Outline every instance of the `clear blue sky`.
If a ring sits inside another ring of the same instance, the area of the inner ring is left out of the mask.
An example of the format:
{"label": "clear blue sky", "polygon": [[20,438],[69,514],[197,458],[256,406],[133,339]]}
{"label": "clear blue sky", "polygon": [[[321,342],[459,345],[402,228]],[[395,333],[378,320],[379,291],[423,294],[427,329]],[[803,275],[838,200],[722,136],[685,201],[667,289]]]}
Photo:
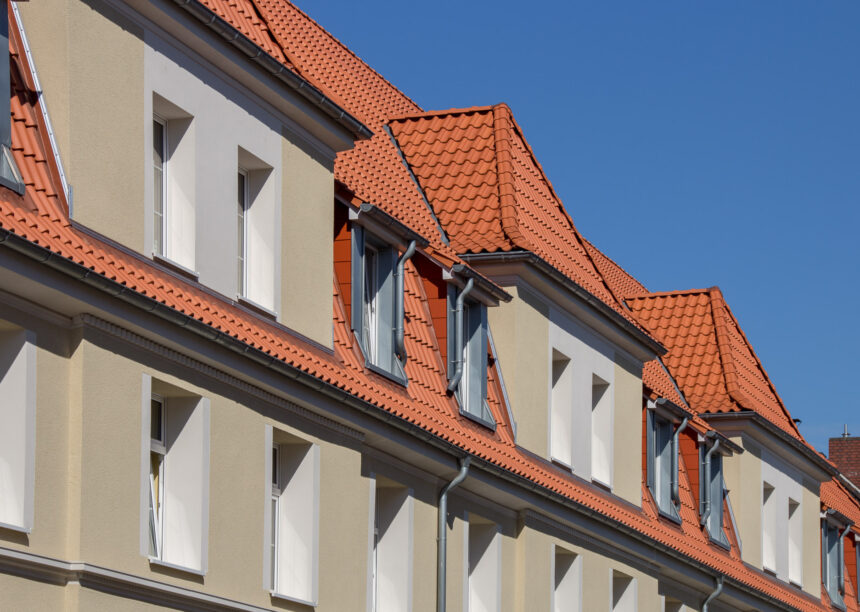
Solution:
{"label": "clear blue sky", "polygon": [[585,2],[513,2],[491,1],[414,3],[342,0],[298,0],[299,6],[427,110],[508,102],[556,189],[582,233],[654,291],[719,285],[794,417],[802,419],[801,431],[818,449],[826,452],[828,437],[841,434],[843,423],[860,436],[860,239],[860,1]]}

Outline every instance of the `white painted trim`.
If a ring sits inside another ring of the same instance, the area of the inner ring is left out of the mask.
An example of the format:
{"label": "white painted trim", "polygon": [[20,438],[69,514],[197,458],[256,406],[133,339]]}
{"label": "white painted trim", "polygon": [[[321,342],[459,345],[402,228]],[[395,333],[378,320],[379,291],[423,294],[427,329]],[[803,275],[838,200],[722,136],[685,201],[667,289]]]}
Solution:
{"label": "white painted trim", "polygon": [[30,578],[62,585],[77,581],[82,587],[96,589],[116,596],[152,602],[161,605],[178,608],[200,608],[247,612],[269,612],[270,608],[263,608],[195,590],[79,561],[73,562],[0,546],[0,573],[20,575]]}
{"label": "white painted trim", "polygon": [[205,575],[208,570],[209,511],[210,497],[210,403],[209,397],[202,397],[200,400],[196,409],[203,411],[203,438],[202,461],[203,468],[202,491],[201,541],[202,545],[201,556],[201,571]]}
{"label": "white painted trim", "polygon": [[320,456],[320,446],[317,444],[313,444],[310,451],[313,455],[314,471],[314,477],[313,524],[312,585],[312,605],[316,606],[319,601],[319,545],[320,501],[320,471],[321,467]]}
{"label": "white painted trim", "polygon": [[369,497],[368,533],[367,554],[367,569],[366,606],[367,612],[374,612],[374,551],[376,522],[375,518],[376,514],[376,474],[372,472],[368,475]]}
{"label": "white painted trim", "polygon": [[152,565],[168,568],[200,576],[206,576],[206,570],[200,570],[164,561],[158,558],[150,556],[148,560],[151,566]]}
{"label": "white painted trim", "polygon": [[24,344],[22,349],[25,353],[26,384],[25,395],[26,399],[25,412],[25,463],[23,528],[30,530],[34,529],[36,441],[37,381],[37,355],[36,332],[29,330],[24,330]]}
{"label": "white painted trim", "polygon": [[60,178],[63,190],[69,209],[69,216],[72,217],[72,204],[71,191],[66,176],[50,119],[43,90],[37,72],[24,26],[19,14],[17,4],[13,2],[11,6],[20,35],[25,55],[30,69],[29,71],[33,81],[34,87],[39,97],[39,105],[51,149]]}

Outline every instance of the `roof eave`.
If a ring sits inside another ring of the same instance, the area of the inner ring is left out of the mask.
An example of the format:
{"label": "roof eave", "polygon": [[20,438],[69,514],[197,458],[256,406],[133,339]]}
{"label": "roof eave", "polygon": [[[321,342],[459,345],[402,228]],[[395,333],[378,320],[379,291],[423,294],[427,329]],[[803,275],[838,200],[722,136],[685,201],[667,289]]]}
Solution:
{"label": "roof eave", "polygon": [[570,295],[584,303],[625,335],[654,356],[661,356],[667,353],[667,349],[648,333],[638,328],[608,305],[580,285],[569,278],[559,270],[531,251],[509,251],[503,252],[468,254],[461,254],[462,258],[470,264],[492,264],[517,263],[529,265],[555,284],[561,287]]}
{"label": "roof eave", "polygon": [[839,470],[817,452],[802,441],[792,436],[757,412],[750,410],[743,410],[738,412],[714,413],[699,413],[703,419],[713,426],[719,424],[725,426],[733,423],[739,425],[744,429],[749,424],[755,425],[796,451],[806,460],[831,477],[838,476]]}

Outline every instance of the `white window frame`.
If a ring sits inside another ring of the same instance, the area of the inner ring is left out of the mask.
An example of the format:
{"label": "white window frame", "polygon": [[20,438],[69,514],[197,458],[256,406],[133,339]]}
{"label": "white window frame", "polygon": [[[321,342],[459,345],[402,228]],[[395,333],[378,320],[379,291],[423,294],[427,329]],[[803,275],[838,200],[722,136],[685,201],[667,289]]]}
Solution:
{"label": "white window frame", "polygon": [[[141,403],[140,490],[140,554],[149,559],[150,564],[173,568],[188,573],[205,576],[207,572],[208,554],[210,448],[210,404],[209,399],[162,381],[157,382],[157,392],[153,392],[153,377],[142,373]],[[170,405],[162,414],[163,431],[165,436],[163,470],[159,485],[161,492],[160,524],[158,528],[162,535],[158,551],[152,551],[151,502],[153,494],[152,461],[153,448],[160,450],[159,444],[153,446],[151,404],[153,397],[160,398],[164,405]],[[181,506],[182,512],[172,510]],[[174,498],[178,506],[173,505]]]}
{"label": "white window frame", "polygon": [[[309,606],[317,606],[319,594],[319,508],[320,486],[320,446],[279,430],[276,437],[274,428],[270,425],[265,425],[265,494],[264,498],[263,561],[262,587],[275,599],[294,602]],[[281,561],[292,562],[297,555],[285,555],[285,551],[298,550],[292,542],[283,538],[300,532],[305,533],[309,563],[305,582],[292,586],[305,588],[301,593],[287,584],[281,584],[279,578],[282,569],[289,573],[289,569],[280,567]],[[311,523],[307,530],[281,529],[281,521],[295,519],[295,514],[309,516]],[[309,485],[314,489],[309,495],[296,495],[296,487],[301,488]],[[296,501],[311,504],[310,509],[296,506]],[[277,466],[273,466],[273,448],[277,448]],[[281,471],[294,466],[297,470],[291,474]],[[273,481],[277,469],[277,485]],[[290,449],[295,449],[297,454],[289,453]],[[299,473],[299,469],[310,470]]]}
{"label": "white window frame", "polygon": [[[502,536],[500,526],[490,522],[467,520],[465,524],[465,554],[464,565],[465,575],[464,604],[463,608],[465,612],[500,612],[502,607]],[[483,531],[485,537],[489,534],[489,542],[479,559],[473,559],[472,550],[473,531]]]}
{"label": "white window frame", "polygon": [[[169,241],[168,237],[169,223],[168,217],[169,205],[168,201],[169,145],[168,120],[153,112],[153,122],[161,126],[161,145],[162,150],[161,171],[161,208],[160,229],[155,222],[156,213],[155,200],[158,194],[153,191],[153,242],[152,249],[155,254],[165,258],[171,258],[168,249]],[[156,248],[155,239],[156,234],[161,236],[161,249]],[[155,147],[155,132],[153,128],[152,137],[153,156]],[[153,174],[156,170],[156,166],[153,158]]]}
{"label": "white window frame", "polygon": [[[610,569],[610,579],[609,610],[612,612],[636,612],[638,609],[638,582],[636,578],[618,570]],[[617,583],[626,583],[620,598],[616,600],[617,592]]]}
{"label": "white window frame", "polygon": [[[365,238],[364,251],[364,276],[362,280],[362,333],[365,347],[367,351],[366,357],[371,364],[378,365],[379,357],[378,338],[380,322],[379,305],[379,292],[380,280],[379,275],[380,259],[380,250],[373,244]],[[372,295],[368,294],[373,291]]]}

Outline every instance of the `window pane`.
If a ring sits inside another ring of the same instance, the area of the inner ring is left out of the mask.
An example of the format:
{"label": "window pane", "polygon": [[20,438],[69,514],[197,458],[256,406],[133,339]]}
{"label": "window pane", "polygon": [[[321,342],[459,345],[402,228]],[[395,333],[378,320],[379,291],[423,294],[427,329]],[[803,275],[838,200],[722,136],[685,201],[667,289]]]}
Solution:
{"label": "window pane", "polygon": [[247,205],[246,176],[243,172],[239,172],[237,178],[238,191],[237,196],[237,221],[238,234],[237,238],[238,250],[238,288],[239,294],[245,294],[245,280],[246,276],[245,272],[246,254],[246,217]]}
{"label": "window pane", "polygon": [[164,254],[164,194],[165,190],[164,177],[164,124],[154,120],[153,125],[153,173],[154,177],[153,192],[153,211],[154,215],[153,236],[153,251],[158,254]]}
{"label": "window pane", "polygon": [[378,274],[378,254],[376,250],[367,247],[364,258],[365,268],[363,304],[363,331],[362,335],[368,360],[372,363],[377,364],[378,302],[379,279]]}
{"label": "window pane", "polygon": [[163,405],[160,400],[152,399],[151,402],[151,439],[164,443],[163,434]]}

